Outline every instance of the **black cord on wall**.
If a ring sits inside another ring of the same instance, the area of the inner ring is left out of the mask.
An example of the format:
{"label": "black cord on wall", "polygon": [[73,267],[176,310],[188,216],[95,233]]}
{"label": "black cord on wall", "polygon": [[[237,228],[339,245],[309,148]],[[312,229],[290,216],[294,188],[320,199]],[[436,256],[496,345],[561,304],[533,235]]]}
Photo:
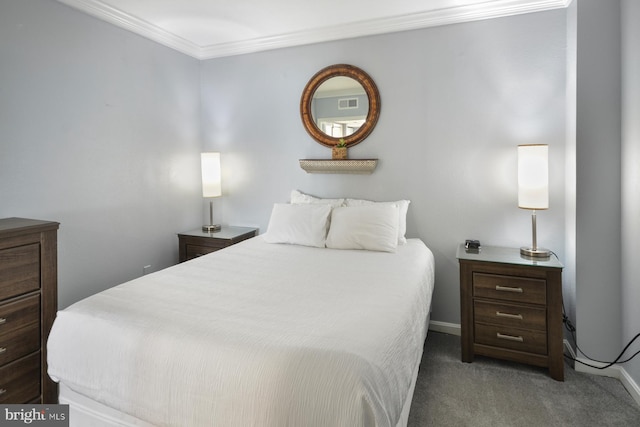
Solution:
{"label": "black cord on wall", "polygon": [[[577,351],[583,355],[588,359],[592,361],[606,364],[600,367],[583,362],[565,354],[564,356],[568,359],[586,366],[596,369],[603,370],[612,366],[617,363],[622,364],[631,360],[640,353],[640,350],[633,354],[632,356],[625,360],[620,360],[623,355],[632,344],[640,337],[640,333],[636,334],[634,338],[627,344],[617,358],[612,362],[598,360],[590,357],[581,350],[577,343],[577,339],[575,335],[576,328],[574,326],[566,315],[565,307],[563,301],[562,305],[563,315],[563,322],[566,328],[571,334],[576,347]],[[558,257],[556,253],[552,251],[550,251],[554,256]]]}
{"label": "black cord on wall", "polygon": [[577,340],[575,334],[576,329],[566,315],[563,303],[563,322],[566,328],[571,334],[577,350],[588,359],[592,361],[606,364],[603,366],[597,366],[583,362],[565,354],[565,357],[573,361],[592,368],[602,370],[610,367],[616,364],[620,364],[625,363],[631,360],[640,353],[640,350],[635,353],[630,357],[624,360],[620,360],[629,347],[640,337],[640,333],[637,334],[624,348],[615,360],[612,362],[598,360],[590,357],[581,350],[577,343]]}

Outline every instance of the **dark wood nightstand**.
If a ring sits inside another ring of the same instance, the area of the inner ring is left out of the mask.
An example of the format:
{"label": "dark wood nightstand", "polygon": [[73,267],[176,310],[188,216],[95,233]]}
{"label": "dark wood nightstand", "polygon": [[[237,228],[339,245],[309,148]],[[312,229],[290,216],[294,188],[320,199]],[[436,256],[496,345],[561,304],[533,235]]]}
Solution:
{"label": "dark wood nightstand", "polygon": [[200,229],[190,231],[178,234],[179,242],[179,262],[183,262],[218,250],[232,245],[257,235],[258,228],[223,226],[221,230],[216,232],[205,232]]}
{"label": "dark wood nightstand", "polygon": [[459,245],[457,255],[460,264],[461,330],[462,362],[472,362],[475,354],[535,365],[548,368],[552,378],[563,382],[564,374],[562,321],[562,265],[554,255],[547,259],[532,259],[522,257],[518,248],[483,247],[478,251],[466,251],[464,245]]}

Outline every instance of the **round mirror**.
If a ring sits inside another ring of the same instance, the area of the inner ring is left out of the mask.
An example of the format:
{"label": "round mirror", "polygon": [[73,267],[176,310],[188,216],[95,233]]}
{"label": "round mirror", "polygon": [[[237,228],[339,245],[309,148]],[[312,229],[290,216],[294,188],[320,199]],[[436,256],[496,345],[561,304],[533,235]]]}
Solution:
{"label": "round mirror", "polygon": [[337,145],[343,138],[347,146],[353,146],[365,139],[372,131],[379,117],[380,107],[379,93],[375,84],[368,74],[354,66],[343,64],[328,66],[321,70],[313,76],[303,91],[300,108],[303,124],[308,133],[320,144],[330,147]]}

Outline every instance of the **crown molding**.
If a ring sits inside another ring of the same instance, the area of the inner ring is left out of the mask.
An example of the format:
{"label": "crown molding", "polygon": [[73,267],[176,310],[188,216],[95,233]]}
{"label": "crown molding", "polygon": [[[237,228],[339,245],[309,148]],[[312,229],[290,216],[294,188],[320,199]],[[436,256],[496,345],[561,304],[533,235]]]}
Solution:
{"label": "crown molding", "polygon": [[57,1],[87,14],[154,41],[173,49],[193,57],[200,59],[202,48],[194,43],[141,19],[123,12],[106,4],[99,0],[57,0]]}
{"label": "crown molding", "polygon": [[391,17],[357,22],[351,24],[319,28],[241,41],[204,46],[200,46],[143,20],[129,15],[98,0],[56,0],[62,3],[183,53],[201,60],[252,53],[268,50],[374,35],[503,17],[544,11],[568,7],[572,0],[490,0],[479,4],[455,7]]}

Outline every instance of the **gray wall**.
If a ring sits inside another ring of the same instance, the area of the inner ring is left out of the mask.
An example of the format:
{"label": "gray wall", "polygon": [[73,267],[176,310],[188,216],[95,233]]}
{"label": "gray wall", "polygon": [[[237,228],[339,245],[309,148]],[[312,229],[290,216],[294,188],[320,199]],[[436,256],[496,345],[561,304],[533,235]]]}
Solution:
{"label": "gray wall", "polygon": [[[578,345],[590,357],[602,360],[613,360],[633,337],[640,332],[640,315],[637,305],[640,300],[640,268],[637,261],[636,243],[640,237],[640,195],[638,191],[640,180],[639,170],[640,158],[640,36],[640,3],[632,0],[613,0],[605,2],[597,0],[577,0],[577,235],[576,244],[577,262],[576,313]],[[622,366],[636,383],[640,382],[640,360],[636,359]],[[640,344],[636,342],[626,353],[626,358],[638,350]]]}
{"label": "gray wall", "polygon": [[[566,91],[566,130],[565,163],[565,228],[564,232],[565,242],[565,255],[563,261],[565,267],[563,271],[563,302],[566,313],[574,326],[576,322],[576,256],[577,188],[577,171],[576,157],[577,143],[576,116],[577,106],[577,2],[573,1],[567,8],[566,53],[567,74]],[[566,329],[565,336],[572,342],[571,335]]]}
{"label": "gray wall", "polygon": [[84,297],[142,274],[142,267],[150,264],[153,271],[177,262],[177,233],[201,222],[200,210],[199,153],[201,149],[199,130],[199,62],[169,49],[49,0],[0,2],[0,217],[18,216],[59,221],[59,303],[62,308]]}
{"label": "gray wall", "polygon": [[[221,151],[223,166],[223,222],[266,228],[273,202],[287,202],[291,188],[324,197],[348,196],[381,200],[410,199],[407,235],[422,238],[433,251],[436,259],[436,283],[432,319],[443,322],[459,323],[459,289],[456,247],[467,238],[480,239],[484,245],[522,246],[531,243],[531,212],[517,208],[516,171],[516,145],[524,143],[548,143],[550,147],[550,210],[538,212],[538,242],[564,257],[565,208],[566,68],[566,10],[548,12],[405,32],[204,61],[202,65],[202,131],[204,148]],[[376,128],[364,142],[348,150],[351,158],[380,158],[377,170],[368,176],[306,174],[297,164],[300,158],[330,158],[330,150],[313,141],[303,129],[299,113],[300,96],[308,80],[320,69],[334,63],[349,63],[364,69],[375,81],[381,94],[381,115]]]}
{"label": "gray wall", "polygon": [[621,97],[620,12],[619,1],[577,0],[577,53],[577,236],[576,245],[577,287],[576,292],[577,304],[576,321],[578,344],[590,357],[611,361],[621,349],[621,319],[620,312],[621,300],[621,198],[620,181],[621,153]]}
{"label": "gray wall", "polygon": [[[640,332],[640,311],[637,306],[640,299],[640,264],[637,260],[637,247],[640,240],[640,99],[640,10],[640,3],[636,0],[622,0],[622,94],[622,160],[622,261],[623,265],[622,290],[622,337],[624,345]],[[637,356],[633,361],[626,364],[625,368],[635,380],[636,384],[640,383],[640,360]],[[631,348],[635,350],[640,349],[640,342]]]}

